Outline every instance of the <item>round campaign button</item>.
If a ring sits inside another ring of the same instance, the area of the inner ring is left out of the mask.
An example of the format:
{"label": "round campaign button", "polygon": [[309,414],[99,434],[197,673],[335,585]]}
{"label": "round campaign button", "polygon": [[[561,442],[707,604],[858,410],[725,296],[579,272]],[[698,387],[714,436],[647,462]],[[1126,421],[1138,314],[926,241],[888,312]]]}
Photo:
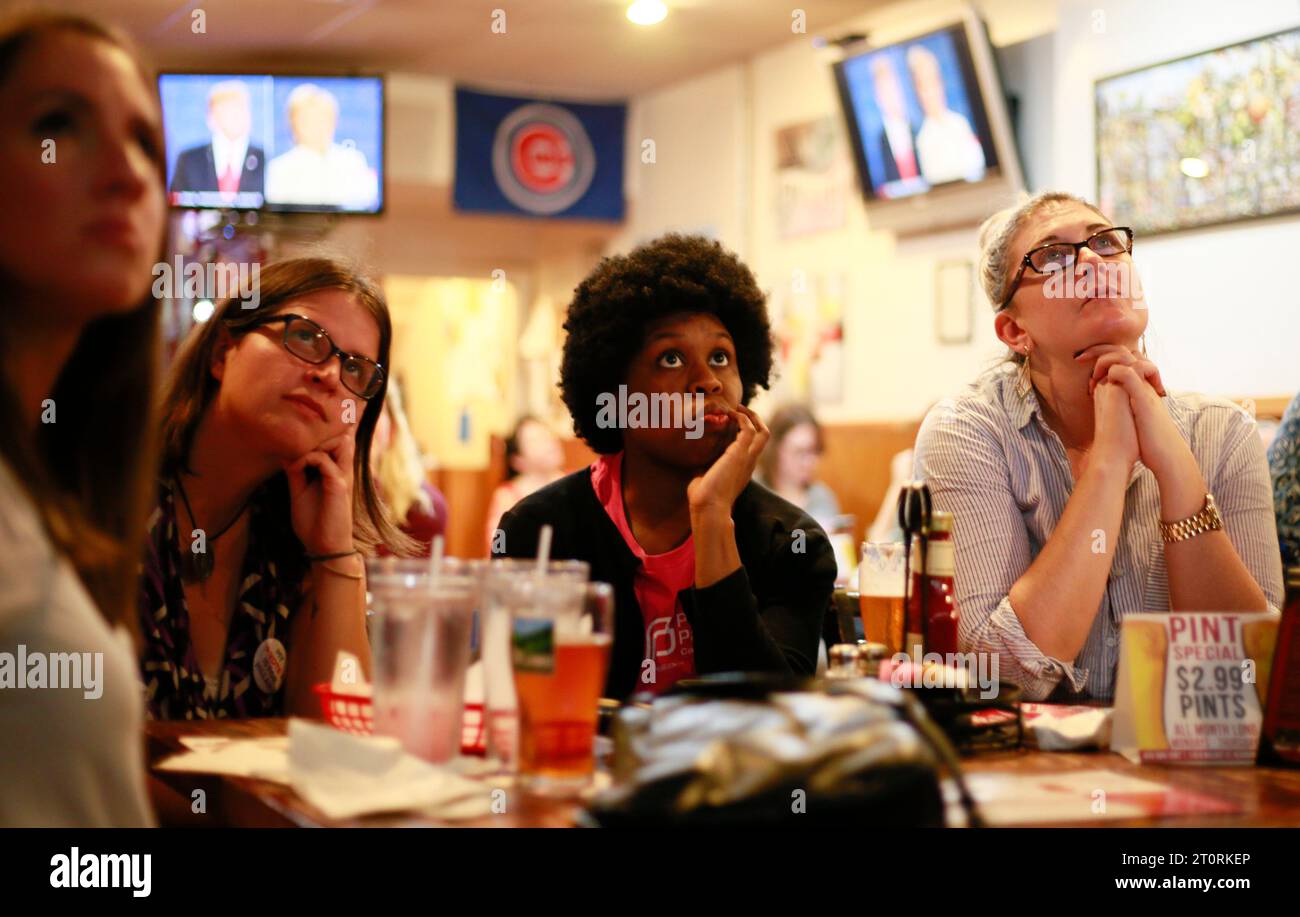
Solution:
{"label": "round campaign button", "polygon": [[285,647],[278,639],[268,638],[259,645],[254,657],[253,666],[253,675],[258,688],[266,694],[274,694],[282,684],[286,665],[287,653]]}

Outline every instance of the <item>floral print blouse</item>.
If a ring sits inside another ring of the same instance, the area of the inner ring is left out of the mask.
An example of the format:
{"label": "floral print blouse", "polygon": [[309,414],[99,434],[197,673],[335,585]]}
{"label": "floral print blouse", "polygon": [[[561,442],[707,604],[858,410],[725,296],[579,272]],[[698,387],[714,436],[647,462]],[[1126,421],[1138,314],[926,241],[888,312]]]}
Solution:
{"label": "floral print blouse", "polygon": [[191,642],[189,613],[182,585],[177,535],[176,496],[173,482],[165,477],[159,487],[159,503],[149,520],[147,548],[141,571],[138,607],[143,648],[139,665],[146,692],[147,716],[161,720],[258,717],[284,715],[284,670],[290,647],[289,625],[303,598],[302,589],[308,567],[302,549],[288,526],[282,497],[277,501],[275,478],[256,492],[250,503],[250,534],[235,608],[230,621],[222,666],[216,678],[205,680]]}
{"label": "floral print blouse", "polygon": [[1291,567],[1300,565],[1300,395],[1296,395],[1286,410],[1278,430],[1268,450],[1270,469],[1274,487],[1274,502],[1284,566]]}

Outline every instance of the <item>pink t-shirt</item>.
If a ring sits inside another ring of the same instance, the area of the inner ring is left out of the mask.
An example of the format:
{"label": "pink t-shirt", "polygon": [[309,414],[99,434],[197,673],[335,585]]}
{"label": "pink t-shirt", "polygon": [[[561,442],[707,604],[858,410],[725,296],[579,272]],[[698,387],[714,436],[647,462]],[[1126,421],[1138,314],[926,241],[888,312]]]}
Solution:
{"label": "pink t-shirt", "polygon": [[636,540],[626,518],[621,485],[621,469],[623,452],[600,456],[592,466],[592,483],[597,497],[621,534],[628,547],[642,563],[632,583],[645,625],[645,660],[653,660],[654,666],[643,666],[637,689],[659,694],[677,681],[695,674],[692,631],[678,599],[678,593],[692,586],[694,579],[694,556],[693,535],[677,547],[663,554],[648,555]]}

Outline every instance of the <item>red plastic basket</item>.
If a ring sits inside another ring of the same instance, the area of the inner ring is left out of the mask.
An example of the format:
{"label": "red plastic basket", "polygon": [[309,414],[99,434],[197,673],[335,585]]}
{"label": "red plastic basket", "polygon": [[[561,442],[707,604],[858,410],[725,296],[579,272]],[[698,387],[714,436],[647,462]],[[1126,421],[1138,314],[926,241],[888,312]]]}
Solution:
{"label": "red plastic basket", "polygon": [[[357,735],[371,735],[373,730],[372,698],[366,696],[335,693],[327,682],[315,685],[314,690],[320,700],[324,719],[332,726],[342,731]],[[486,754],[486,736],[484,706],[480,704],[466,704],[464,710],[461,753],[481,756]]]}

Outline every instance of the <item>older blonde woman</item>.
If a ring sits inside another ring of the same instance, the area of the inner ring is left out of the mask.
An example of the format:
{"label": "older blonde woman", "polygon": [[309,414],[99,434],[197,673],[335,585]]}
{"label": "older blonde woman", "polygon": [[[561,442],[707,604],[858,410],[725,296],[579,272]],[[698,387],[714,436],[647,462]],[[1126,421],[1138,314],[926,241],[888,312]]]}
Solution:
{"label": "older blonde woman", "polygon": [[294,139],[294,146],[268,162],[266,176],[266,198],[271,205],[301,205],[335,207],[345,209],[372,210],[378,206],[380,192],[377,172],[369,165],[363,152],[354,146],[334,142],[339,119],[339,103],[332,93],[316,84],[304,83],[294,88],[287,99],[286,112]]}
{"label": "older blonde woman", "polygon": [[995,312],[994,325],[1018,371],[988,373],[962,394],[931,409],[918,436],[915,471],[931,485],[936,508],[954,512],[961,649],[999,654],[1002,676],[1020,684],[1030,699],[1112,698],[1121,620],[1130,613],[1166,610],[1264,610],[1282,601],[1281,567],[1266,458],[1252,418],[1230,401],[1194,395],[1170,396],[1141,342],[1149,318],[1131,258],[1133,234],[1078,197],[1050,191],[992,217],[981,231],[981,278]]}

